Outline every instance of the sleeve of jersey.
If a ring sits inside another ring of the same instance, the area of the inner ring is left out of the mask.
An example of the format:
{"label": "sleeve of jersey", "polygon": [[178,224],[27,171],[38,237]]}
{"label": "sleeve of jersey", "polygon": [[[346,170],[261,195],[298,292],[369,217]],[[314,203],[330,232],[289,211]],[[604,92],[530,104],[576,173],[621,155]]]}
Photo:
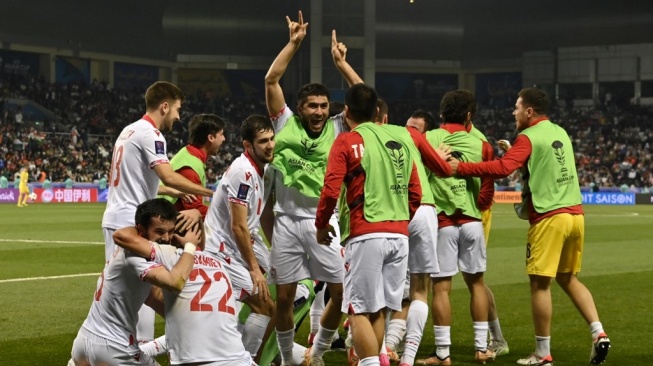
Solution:
{"label": "sleeve of jersey", "polygon": [[[494,190],[494,179],[487,177],[481,177],[481,185],[479,195],[477,200],[480,210],[484,211],[490,208],[493,202]],[[483,141],[483,151],[482,153],[483,161],[492,161],[494,156],[494,152],[491,145],[487,142]]]}
{"label": "sleeve of jersey", "polygon": [[166,142],[164,137],[159,131],[158,135],[154,130],[146,132],[143,137],[141,143],[142,152],[144,159],[148,164],[150,169],[152,169],[156,166],[162,164],[168,164],[169,160],[166,153]]}
{"label": "sleeve of jersey", "polygon": [[422,160],[425,166],[435,174],[440,177],[448,177],[452,175],[451,166],[439,156],[432,146],[428,142],[423,134],[413,128],[407,128],[421,155]]}
{"label": "sleeve of jersey", "polygon": [[332,146],[329,156],[326,171],[323,189],[318,204],[315,224],[316,228],[321,229],[328,226],[329,220],[335,209],[340,194],[340,190],[347,172],[348,150],[347,136],[350,134],[344,134],[337,137]]}
{"label": "sleeve of jersey", "polygon": [[126,254],[126,260],[129,265],[133,267],[140,280],[143,281],[146,275],[152,270],[159,267],[163,266],[163,264],[159,263],[137,256],[133,254]]}
{"label": "sleeve of jersey", "polygon": [[278,133],[285,125],[289,118],[293,116],[293,113],[287,105],[286,103],[283,108],[275,115],[270,116],[270,120],[272,121],[274,130]]}
{"label": "sleeve of jersey", "polygon": [[230,176],[228,182],[226,182],[228,202],[239,204],[244,206],[248,206],[254,190],[252,186],[252,178],[257,172],[252,171],[245,169],[240,169],[232,173],[234,174]]}
{"label": "sleeve of jersey", "polygon": [[532,149],[530,141],[525,135],[519,135],[514,144],[501,159],[486,162],[476,163],[459,163],[457,171],[457,175],[462,176],[470,176],[485,177],[497,179],[506,177],[524,165],[530,156]]}
{"label": "sleeve of jersey", "polygon": [[[208,211],[208,207],[204,204],[201,196],[195,196],[192,202],[188,202],[181,200],[177,201],[182,204],[184,210],[195,209],[199,210],[203,218],[205,218]],[[198,174],[192,168],[188,167],[182,167],[181,169],[177,170],[177,172],[192,182],[201,185],[201,181]]]}
{"label": "sleeve of jersey", "polygon": [[422,194],[422,189],[417,169],[414,163],[413,166],[409,183],[409,206],[410,218],[412,219],[415,213],[421,204]]}

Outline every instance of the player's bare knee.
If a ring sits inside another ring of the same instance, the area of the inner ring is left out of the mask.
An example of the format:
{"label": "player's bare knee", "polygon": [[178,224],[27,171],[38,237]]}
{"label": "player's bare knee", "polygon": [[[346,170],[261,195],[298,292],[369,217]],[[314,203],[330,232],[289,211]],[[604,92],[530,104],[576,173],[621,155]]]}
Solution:
{"label": "player's bare knee", "polygon": [[556,276],[556,281],[559,285],[564,290],[566,291],[572,283],[575,278],[574,274],[568,273],[557,273]]}

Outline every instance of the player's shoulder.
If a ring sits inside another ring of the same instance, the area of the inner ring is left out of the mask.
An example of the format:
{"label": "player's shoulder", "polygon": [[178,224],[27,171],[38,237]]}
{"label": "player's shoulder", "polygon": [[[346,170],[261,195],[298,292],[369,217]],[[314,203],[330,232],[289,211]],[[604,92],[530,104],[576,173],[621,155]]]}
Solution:
{"label": "player's shoulder", "polygon": [[243,179],[248,180],[257,174],[256,168],[252,164],[250,160],[244,155],[246,154],[242,154],[233,161],[227,172],[223,178],[224,179],[226,178],[230,180],[237,179]]}

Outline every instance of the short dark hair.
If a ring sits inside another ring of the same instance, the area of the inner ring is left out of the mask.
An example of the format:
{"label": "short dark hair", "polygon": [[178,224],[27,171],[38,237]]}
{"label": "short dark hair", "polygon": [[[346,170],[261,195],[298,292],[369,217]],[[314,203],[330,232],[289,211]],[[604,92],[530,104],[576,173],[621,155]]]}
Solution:
{"label": "short dark hair", "polygon": [[362,83],[354,85],[346,92],[345,101],[350,117],[356,122],[361,123],[374,121],[377,113],[377,104],[378,96],[375,90],[371,87]]}
{"label": "short dark hair", "polygon": [[389,111],[388,105],[385,101],[380,98],[377,101],[377,106],[378,110],[375,122],[383,122],[383,118],[388,115],[388,111]]}
{"label": "short dark hair", "polygon": [[339,114],[343,111],[345,106],[344,103],[338,101],[334,101],[329,103],[329,117],[332,117]]}
{"label": "short dark hair", "polygon": [[473,114],[476,109],[476,102],[473,94],[466,90],[456,90],[447,92],[443,97],[440,104],[440,112],[444,121],[447,122],[463,124],[467,118],[467,113]]}
{"label": "short dark hair", "polygon": [[152,218],[158,217],[162,220],[167,221],[176,221],[178,213],[172,203],[162,198],[154,198],[146,201],[138,205],[135,216],[135,221],[136,225],[140,225],[146,229],[150,226]]}
{"label": "short dark hair", "polygon": [[540,89],[534,88],[526,88],[521,90],[517,95],[522,98],[522,105],[527,108],[533,108],[534,112],[540,115],[547,115],[550,107],[550,100],[546,92]]}
{"label": "short dark hair", "polygon": [[432,114],[424,110],[420,109],[418,109],[412,113],[410,117],[413,118],[420,118],[424,120],[425,122],[425,131],[429,131],[434,129],[436,123],[435,119]]}
{"label": "short dark hair", "polygon": [[321,84],[317,83],[310,83],[305,85],[304,85],[298,90],[297,95],[297,104],[301,107],[307,100],[309,96],[326,96],[327,100],[330,100],[330,92],[328,88]]}
{"label": "short dark hair", "polygon": [[208,139],[208,135],[213,135],[224,129],[225,123],[219,116],[212,114],[197,114],[189,121],[189,143],[198,146],[204,145]]}
{"label": "short dark hair", "polygon": [[246,118],[241,126],[241,136],[243,141],[253,142],[256,137],[257,133],[263,131],[274,131],[274,128],[269,118],[262,115],[251,115]]}
{"label": "short dark hair", "polygon": [[150,111],[159,107],[164,101],[174,101],[179,100],[183,102],[185,99],[183,92],[175,85],[169,82],[161,81],[157,81],[148,88],[145,94],[146,110]]}

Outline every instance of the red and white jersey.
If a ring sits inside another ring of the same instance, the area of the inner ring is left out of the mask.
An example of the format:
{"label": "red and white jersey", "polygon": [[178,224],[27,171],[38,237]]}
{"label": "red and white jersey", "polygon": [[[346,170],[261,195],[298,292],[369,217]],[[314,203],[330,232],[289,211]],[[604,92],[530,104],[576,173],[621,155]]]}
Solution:
{"label": "red and white jersey", "polygon": [[[238,330],[238,319],[236,313],[236,300],[232,290],[230,278],[219,261],[207,253],[196,251],[195,256],[194,267],[184,287],[179,294],[164,290],[166,328],[165,331],[171,365],[198,363],[235,361],[242,360],[249,360],[250,356],[243,346],[241,334]],[[163,265],[170,270],[183,252],[179,248],[176,252],[167,250],[162,252]]]}
{"label": "red and white jersey", "polygon": [[168,164],[169,160],[166,154],[166,141],[163,135],[156,127],[154,123],[147,115],[143,118],[125,127],[116,141],[114,148],[108,185],[109,189],[107,204],[103,217],[102,228],[118,229],[129,226],[134,226],[136,207],[141,203],[150,199],[156,198],[160,180],[153,168],[160,164]]}
{"label": "red and white jersey", "polygon": [[234,160],[223,177],[214,193],[205,221],[206,239],[206,251],[213,253],[223,252],[243,264],[237,244],[231,228],[231,211],[230,204],[234,203],[247,207],[247,224],[253,239],[258,229],[261,214],[269,193],[265,191],[263,172],[258,169],[246,152]]}
{"label": "red and white jersey", "polygon": [[154,244],[157,249],[153,251],[153,258],[147,259],[137,256],[120,248],[116,250],[98,280],[91,308],[87,317],[82,326],[88,331],[96,335],[126,346],[137,343],[136,325],[138,321],[138,312],[150,293],[151,284],[142,280],[151,269],[161,266],[158,245]]}

